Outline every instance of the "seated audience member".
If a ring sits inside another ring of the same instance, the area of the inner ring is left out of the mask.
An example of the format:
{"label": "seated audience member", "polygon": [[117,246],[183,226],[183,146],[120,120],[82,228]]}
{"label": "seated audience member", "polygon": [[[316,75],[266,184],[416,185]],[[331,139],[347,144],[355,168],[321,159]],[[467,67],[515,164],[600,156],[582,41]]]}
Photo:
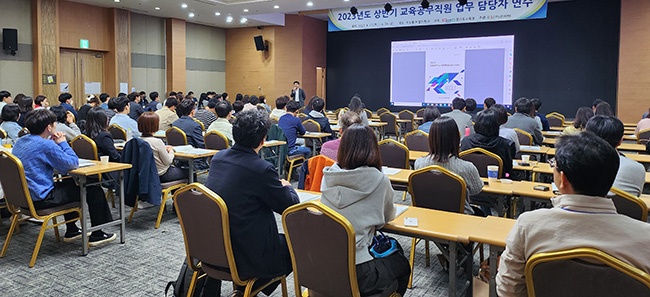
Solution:
{"label": "seated audience member", "polygon": [[20,126],[24,126],[24,115],[25,115],[30,111],[34,109],[35,109],[34,101],[31,97],[27,96],[23,96],[22,98],[15,103],[17,103],[20,110],[20,112],[21,116],[19,118],[17,122]]}
{"label": "seated audience member", "polygon": [[[212,158],[209,174],[205,185],[221,197],[227,205],[230,219],[231,240],[239,274],[243,279],[260,278],[259,284],[271,278],[291,273],[292,267],[289,251],[284,235],[279,234],[274,213],[281,214],[286,208],[300,202],[297,193],[286,180],[280,180],[272,164],[260,158],[258,154],[263,145],[271,124],[266,113],[254,110],[239,113],[232,130],[235,142],[231,148],[219,152]],[[271,285],[262,291],[268,296],[278,285]],[[243,287],[236,290],[243,291]]]}
{"label": "seated audience member", "polygon": [[57,122],[56,131],[64,133],[65,137],[68,142],[75,138],[77,136],[81,134],[80,128],[79,128],[74,121],[74,117],[72,113],[66,110],[61,106],[54,106],[49,109],[57,116]]}
{"label": "seated audience member", "polygon": [[79,118],[76,120],[86,120],[86,116],[89,110],[93,108],[98,106],[100,103],[99,99],[94,96],[93,94],[89,95],[87,99],[87,103],[80,107],[78,111]]}
{"label": "seated audience member", "polygon": [[215,109],[216,105],[220,100],[220,98],[212,98],[207,101],[207,105],[203,108],[200,108],[196,110],[194,117],[196,119],[203,123],[203,124],[206,129],[217,119]]}
{"label": "seated audience member", "polygon": [[527,296],[525,269],[526,262],[533,254],[585,247],[598,249],[645,272],[650,274],[650,259],[644,251],[650,244],[650,237],[639,235],[650,233],[650,225],[617,213],[616,208],[611,199],[605,198],[615,178],[619,163],[619,157],[616,151],[607,143],[591,133],[586,132],[571,136],[562,136],[556,145],[554,180],[561,194],[551,199],[554,208],[537,210],[521,213],[506,239],[506,248],[501,257],[498,273],[496,277],[497,292],[499,296]]}
{"label": "seated audience member", "polygon": [[116,113],[115,102],[118,99],[116,98],[110,98],[107,102],[107,109],[104,109],[105,114],[106,114],[109,121],[110,122],[113,117],[118,113]]}
{"label": "seated audience member", "polygon": [[588,107],[580,107],[577,111],[573,124],[568,126],[563,130],[562,135],[575,135],[581,132],[585,129],[586,124],[589,120],[594,115],[592,109]]}
{"label": "seated audience member", "polygon": [[239,112],[241,112],[244,106],[244,105],[243,101],[239,100],[241,101],[236,101],[232,104],[233,112],[233,116],[235,116],[236,117]]}
{"label": "seated audience member", "polygon": [[514,142],[505,138],[499,136],[499,127],[500,125],[497,113],[493,110],[488,109],[479,115],[475,124],[475,131],[476,133],[464,138],[461,142],[461,146],[460,150],[463,151],[475,148],[482,148],[499,156],[503,163],[503,176],[507,173],[511,173],[513,164],[512,161],[516,153]]}
{"label": "seated audience member", "polygon": [[635,135],[638,136],[639,132],[643,130],[650,129],[650,113],[646,113],[645,117],[637,123],[637,125],[635,131]]}
{"label": "seated audience member", "polygon": [[334,139],[334,134],[331,128],[328,118],[324,115],[323,110],[325,106],[324,100],[316,96],[310,99],[310,103],[312,108],[308,115],[309,119],[316,121],[320,126],[320,131],[324,133],[329,133],[332,135],[329,137],[327,137],[323,140],[326,141]]}
{"label": "seated audience member", "polygon": [[138,128],[142,135],[142,139],[148,143],[152,150],[157,170],[161,183],[170,182],[183,179],[187,179],[189,175],[188,171],[172,165],[174,158],[174,152],[171,146],[166,146],[161,139],[154,137],[153,134],[158,131],[159,123],[159,118],[157,114],[153,112],[145,112],[138,118]]}
{"label": "seated audience member", "polygon": [[611,116],[615,116],[610,104],[606,102],[600,102],[596,107],[594,113],[594,115]]}
{"label": "seated audience member", "polygon": [[151,92],[149,95],[151,102],[147,104],[145,108],[143,109],[146,111],[150,111],[154,112],[162,108],[162,104],[160,102],[159,93],[157,92]]}
{"label": "seated audience member", "polygon": [[11,96],[11,93],[5,90],[1,90],[3,91],[0,91],[0,113],[5,105],[8,104],[13,103],[13,100]]}
{"label": "seated audience member", "polygon": [[137,122],[130,117],[129,116],[131,104],[127,98],[123,96],[111,99],[112,104],[117,112],[110,120],[109,125],[115,124],[125,130],[127,135],[127,141],[134,137],[140,137],[141,135],[137,128]]}
{"label": "seated audience member", "polygon": [[108,104],[109,103],[107,103],[110,98],[110,95],[107,93],[101,93],[99,97],[101,103],[100,106],[103,109],[109,109]]}
{"label": "seated audience member", "polygon": [[138,117],[143,113],[145,112],[141,104],[142,99],[139,93],[135,92],[131,92],[127,97],[129,101],[129,105],[130,109],[128,116],[135,121],[137,121]]}
{"label": "seated audience member", "polygon": [[479,114],[485,110],[489,109],[491,107],[496,104],[496,103],[495,99],[491,97],[488,97],[484,99],[484,101],[483,110],[478,112],[478,114]]}
{"label": "seated audience member", "polygon": [[221,98],[226,101],[229,101],[229,94],[225,92],[221,94]]}
{"label": "seated audience member", "polygon": [[496,112],[500,126],[499,129],[499,136],[512,141],[515,145],[516,152],[519,152],[520,148],[520,145],[518,137],[515,131],[512,129],[504,127],[504,125],[508,120],[508,116],[506,108],[500,104],[494,104],[489,108]]}
{"label": "seated audience member", "polygon": [[258,103],[259,105],[259,99],[257,96],[253,95],[249,98],[249,101],[245,103],[244,108],[243,106],[243,111],[251,110],[252,109],[256,109],[257,105]]}
{"label": "seated audience member", "polygon": [[271,109],[269,105],[266,102],[266,97],[264,95],[260,95],[262,96],[259,96],[259,102],[258,106],[263,106],[266,111],[270,114],[271,113]]}
{"label": "seated audience member", "polygon": [[539,111],[542,105],[542,101],[540,99],[536,98],[532,98],[531,101],[533,105],[533,107],[535,111],[535,116],[539,118],[542,126],[541,130],[544,131],[548,131],[550,130],[550,126],[544,114],[540,113]]}
{"label": "seated audience member", "polygon": [[17,123],[18,119],[21,117],[19,105],[11,103],[5,105],[1,112],[0,117],[2,120],[0,127],[14,143],[18,140],[19,136],[18,136],[23,127]]}
{"label": "seated audience member", "polygon": [[195,107],[196,103],[191,99],[185,99],[177,106],[177,113],[181,115],[180,118],[172,123],[172,126],[176,127],[185,132],[187,138],[188,144],[196,148],[205,148],[202,127],[191,118],[194,116],[195,111]]}
{"label": "seated audience member", "polygon": [[69,93],[63,93],[59,95],[58,99],[60,103],[60,106],[64,107],[67,111],[71,112],[74,116],[76,119],[78,116],[77,112],[75,109],[72,105],[72,95]]}
{"label": "seated audience member", "polygon": [[371,128],[358,123],[349,127],[342,138],[338,154],[337,163],[323,169],[323,178],[321,188],[321,202],[346,218],[351,224],[355,231],[356,253],[356,267],[359,290],[362,296],[380,292],[390,287],[393,282],[398,281],[397,292],[401,295],[405,294],[410,273],[410,265],[404,254],[396,253],[386,257],[374,259],[369,251],[376,231],[395,218],[395,208],[393,204],[394,194],[390,181],[386,175],[382,173],[382,166],[377,137]]}
{"label": "seated audience member", "polygon": [[165,131],[172,127],[172,123],[176,121],[179,118],[176,112],[176,108],[178,104],[178,100],[174,97],[169,97],[165,102],[165,106],[155,112],[159,117],[160,120],[159,129]]}
{"label": "seated audience member", "polygon": [[451,111],[442,115],[450,118],[454,120],[457,126],[459,132],[461,136],[461,139],[467,136],[465,130],[469,127],[470,135],[474,133],[474,129],[472,121],[471,116],[465,113],[466,103],[462,98],[456,98],[452,100],[452,111]]}
{"label": "seated audience member", "polygon": [[[638,197],[641,193],[645,182],[645,168],[642,164],[630,159],[619,153],[619,163],[618,172],[612,186]],[[603,139],[614,148],[617,148],[622,142],[624,134],[624,124],[617,118],[609,116],[597,116],[591,118],[586,125],[585,130],[593,133]]]}
{"label": "seated audience member", "polygon": [[230,103],[225,100],[221,100],[216,104],[215,109],[218,118],[208,127],[207,132],[215,130],[223,134],[228,140],[231,145],[233,144],[232,124],[230,123],[231,115],[232,108]]}
{"label": "seated audience member", "polygon": [[[359,95],[354,95],[351,99],[348,106],[350,112],[351,111],[356,112],[360,117],[364,125],[367,126],[369,125],[369,121],[366,113],[364,110],[365,106],[362,101]],[[341,110],[339,113],[338,118],[340,119],[343,114],[346,110]]]}
{"label": "seated audience member", "polygon": [[144,108],[149,104],[148,100],[146,99],[147,95],[145,91],[143,90],[139,92],[140,102],[141,107]]}
{"label": "seated audience member", "polygon": [[517,128],[526,132],[530,134],[533,138],[533,143],[536,145],[540,145],[543,140],[543,136],[535,119],[530,116],[533,110],[532,102],[528,99],[523,97],[515,100],[515,114],[509,116],[507,121],[504,126],[507,128]]}
{"label": "seated audience member", "polygon": [[467,214],[475,214],[469,203],[469,197],[477,194],[481,192],[483,186],[483,182],[476,167],[472,163],[459,158],[460,137],[456,123],[453,119],[445,116],[442,116],[433,121],[429,135],[429,155],[419,158],[415,161],[414,168],[416,170],[432,165],[437,165],[442,167],[461,176],[465,181],[468,188],[467,195],[468,199],[465,200],[464,212]]}
{"label": "seated audience member", "polygon": [[475,99],[471,98],[469,98],[465,99],[465,101],[466,106],[465,109],[465,113],[471,116],[472,121],[476,121],[476,119],[478,111],[476,110],[477,106],[477,103]]}
{"label": "seated audience member", "polygon": [[604,102],[606,102],[600,99],[597,99],[593,101],[592,106],[592,111],[595,113],[596,112],[596,108],[600,103]]}
{"label": "seated audience member", "polygon": [[276,99],[275,104],[276,102],[276,107],[272,110],[270,114],[270,118],[273,119],[279,120],[279,118],[286,114],[286,105],[289,100],[286,96],[281,96]]}
{"label": "seated audience member", "polygon": [[424,111],[423,114],[423,124],[419,125],[418,129],[426,133],[429,133],[430,128],[433,121],[439,117],[441,116],[441,115],[437,107],[433,106],[427,106]]}
{"label": "seated audience member", "polygon": [[288,155],[293,155],[302,154],[305,158],[309,158],[311,151],[309,148],[302,146],[296,144],[297,136],[300,135],[304,135],[306,131],[300,120],[296,115],[297,111],[300,107],[299,103],[295,101],[289,101],[286,106],[287,113],[278,120],[278,125],[283,131],[287,140]]}
{"label": "seated audience member", "polygon": [[[340,124],[339,129],[340,127],[339,133],[342,137],[347,129],[349,127],[354,124],[362,124],[362,120],[357,113],[348,111],[349,112],[344,113],[339,120]],[[331,140],[324,143],[321,148],[321,154],[328,157],[336,162],[338,151],[340,146],[341,138],[336,138],[338,139]]]}
{"label": "seated audience member", "polygon": [[114,144],[114,140],[108,130],[108,118],[101,107],[96,107],[90,110],[89,110],[86,117],[85,130],[84,134],[95,141],[97,151],[99,156],[109,156],[109,162],[120,162],[120,158],[121,154],[117,151]]}
{"label": "seated audience member", "polygon": [[49,103],[47,97],[43,95],[39,95],[34,98],[34,109],[43,108],[49,108]]}
{"label": "seated audience member", "polygon": [[[12,153],[21,160],[24,166],[26,180],[35,209],[50,208],[81,200],[79,187],[75,183],[73,179],[65,179],[60,182],[53,183],[54,170],[64,174],[78,167],[79,159],[67,143],[64,133],[57,131],[57,116],[51,111],[44,109],[39,109],[29,112],[26,117],[25,126],[30,130],[30,135],[20,138],[14,146]],[[87,201],[92,225],[97,226],[112,221],[112,216],[101,186],[87,186]],[[115,240],[116,235],[97,230],[90,235],[89,245],[94,246]],[[77,226],[75,222],[66,223],[67,229],[63,239],[66,243],[82,236],[81,230]],[[71,220],[78,217],[75,213],[64,214],[65,220]]]}

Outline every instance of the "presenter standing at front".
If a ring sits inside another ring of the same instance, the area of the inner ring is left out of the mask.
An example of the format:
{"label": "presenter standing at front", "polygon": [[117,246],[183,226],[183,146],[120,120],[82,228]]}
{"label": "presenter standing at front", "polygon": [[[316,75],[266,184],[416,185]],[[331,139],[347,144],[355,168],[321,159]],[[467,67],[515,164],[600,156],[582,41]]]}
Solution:
{"label": "presenter standing at front", "polygon": [[290,97],[295,101],[299,103],[301,107],[304,106],[305,95],[304,91],[300,86],[300,82],[298,81],[294,81],[293,84],[293,88],[292,88]]}

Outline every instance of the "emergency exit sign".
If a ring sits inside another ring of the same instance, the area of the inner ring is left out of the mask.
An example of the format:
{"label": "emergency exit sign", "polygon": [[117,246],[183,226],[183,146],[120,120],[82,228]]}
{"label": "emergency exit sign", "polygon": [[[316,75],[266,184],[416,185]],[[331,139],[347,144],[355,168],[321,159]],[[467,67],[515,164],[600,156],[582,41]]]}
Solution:
{"label": "emergency exit sign", "polygon": [[80,43],[79,47],[83,49],[88,49],[89,47],[89,40],[85,39],[80,39]]}

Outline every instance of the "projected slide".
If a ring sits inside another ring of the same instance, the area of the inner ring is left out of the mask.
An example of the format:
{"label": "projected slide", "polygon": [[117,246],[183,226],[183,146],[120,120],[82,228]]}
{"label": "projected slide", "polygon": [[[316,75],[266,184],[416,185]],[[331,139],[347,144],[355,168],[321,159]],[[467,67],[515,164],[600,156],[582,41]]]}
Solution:
{"label": "projected slide", "polygon": [[495,36],[493,37],[407,41],[392,42],[391,59],[391,105],[400,106],[450,106],[451,102],[455,97],[468,98],[474,98],[480,103],[487,97],[493,97],[499,104],[512,105],[512,86],[514,50],[514,36]]}

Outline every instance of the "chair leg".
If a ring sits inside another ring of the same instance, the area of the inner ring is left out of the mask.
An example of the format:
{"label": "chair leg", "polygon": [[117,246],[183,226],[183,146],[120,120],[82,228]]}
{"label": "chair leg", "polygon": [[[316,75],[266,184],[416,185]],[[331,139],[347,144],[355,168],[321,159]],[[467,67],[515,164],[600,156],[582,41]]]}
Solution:
{"label": "chair leg", "polygon": [[169,196],[169,192],[167,190],[163,190],[162,193],[162,199],[158,215],[155,226],[155,229],[158,229],[160,225],[162,217],[166,204],[167,200]]}
{"label": "chair leg", "polygon": [[294,162],[290,162],[289,169],[287,177],[287,181],[289,181],[290,183],[292,175],[293,167]]}
{"label": "chair leg", "polygon": [[112,208],[115,208],[115,197],[114,193],[112,189],[107,189],[106,194],[106,198],[108,202],[110,199],[112,206]]}
{"label": "chair leg", "polygon": [[253,286],[256,280],[258,279],[254,279],[250,281],[248,281],[246,286],[245,288],[244,295],[242,296],[247,297],[253,297],[251,294],[253,290]]}
{"label": "chair leg", "polygon": [[288,295],[287,285],[286,281],[286,277],[282,277],[281,281],[282,291],[282,295],[283,297],[287,297]]}
{"label": "chair leg", "polygon": [[57,242],[61,242],[60,235],[57,222],[57,218],[55,217],[53,217],[52,220],[54,228],[55,237]]}
{"label": "chair leg", "polygon": [[29,265],[30,268],[34,267],[38,253],[40,249],[46,228],[47,230],[47,225],[49,222],[49,218],[47,218],[42,224],[37,240],[31,259]]}
{"label": "chair leg", "polygon": [[415,252],[416,246],[420,239],[412,238],[412,243],[409,260],[410,267],[411,269],[411,273],[409,277],[409,281],[407,287],[407,288],[411,289],[412,288],[412,284],[413,276]]}
{"label": "chair leg", "polygon": [[403,195],[402,196],[402,201],[405,201],[406,197],[407,191],[404,191]]}
{"label": "chair leg", "polygon": [[134,214],[138,209],[138,204],[139,200],[138,197],[136,197],[134,207],[132,207],[128,220],[129,224],[130,223],[132,219]]}
{"label": "chair leg", "polygon": [[198,271],[194,271],[191,279],[190,284],[188,288],[187,297],[191,297],[194,296],[194,291],[196,286],[196,282],[197,282],[199,272]]}
{"label": "chair leg", "polygon": [[425,267],[429,267],[430,265],[430,250],[429,243],[431,243],[427,240],[425,240]]}
{"label": "chair leg", "polygon": [[0,258],[5,256],[8,245],[17,226],[19,221],[19,214],[13,214],[12,217],[11,221],[11,225],[6,238],[1,252],[0,253]]}

